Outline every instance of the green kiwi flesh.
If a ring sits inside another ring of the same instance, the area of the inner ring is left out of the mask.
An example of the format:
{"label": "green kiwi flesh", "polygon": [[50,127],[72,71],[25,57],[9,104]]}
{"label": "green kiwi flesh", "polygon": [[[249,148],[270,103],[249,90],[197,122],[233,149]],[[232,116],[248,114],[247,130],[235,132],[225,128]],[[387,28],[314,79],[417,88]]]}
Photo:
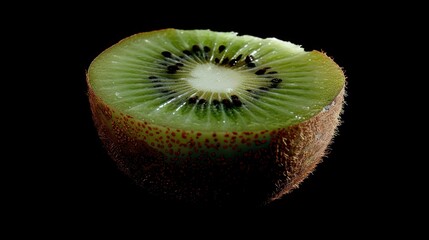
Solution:
{"label": "green kiwi flesh", "polygon": [[100,137],[110,155],[124,172],[151,193],[174,199],[179,199],[197,204],[235,204],[246,205],[265,204],[279,198],[298,186],[314,169],[323,157],[337,129],[345,92],[345,77],[341,68],[325,54],[317,51],[306,52],[299,46],[273,38],[264,39],[230,32],[217,32],[209,30],[189,30],[165,29],[137,34],[124,39],[106,50],[94,59],[87,72],[88,94],[94,122]]}

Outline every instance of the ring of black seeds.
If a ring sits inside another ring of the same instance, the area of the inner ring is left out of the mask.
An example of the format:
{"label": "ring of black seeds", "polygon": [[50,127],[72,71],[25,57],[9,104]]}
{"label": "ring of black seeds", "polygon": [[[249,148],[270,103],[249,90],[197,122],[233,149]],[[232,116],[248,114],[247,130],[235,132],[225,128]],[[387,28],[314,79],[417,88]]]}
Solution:
{"label": "ring of black seeds", "polygon": [[[186,55],[191,58],[203,60],[209,62],[209,54],[212,49],[208,46],[203,46],[202,48],[198,45],[194,44],[190,49],[186,49],[181,52],[185,55],[179,56],[177,56],[168,51],[162,51],[161,55],[165,59],[159,64],[166,66],[166,72],[170,78],[174,79],[174,75],[181,71],[185,64],[181,61],[184,61]],[[225,110],[242,107],[244,104],[237,95],[232,95],[230,99],[226,98],[218,100],[214,99],[209,103],[206,99],[200,98],[197,96],[192,96],[187,99],[187,103],[191,105],[197,104],[198,106],[202,107],[208,104],[213,105],[217,110],[222,105]],[[221,66],[238,67],[245,66],[250,69],[257,68],[256,60],[253,55],[248,55],[243,58],[243,54],[240,54],[236,57],[231,59],[227,56],[216,56],[214,59],[214,63]],[[266,86],[259,87],[259,91],[250,89],[245,89],[255,98],[256,98],[265,91],[269,91],[271,89],[277,88],[283,80],[272,76],[278,73],[277,71],[272,71],[270,66],[255,70],[254,74],[259,76],[266,75],[272,75],[267,77],[271,79]],[[167,98],[170,100],[174,98],[173,94],[175,94],[174,90],[163,88],[168,86],[163,84],[160,77],[152,75],[148,77],[151,82],[156,83],[153,87],[163,94],[171,95]],[[220,45],[217,50],[218,54],[223,53],[226,49],[226,45]],[[173,65],[170,61],[176,61]]]}

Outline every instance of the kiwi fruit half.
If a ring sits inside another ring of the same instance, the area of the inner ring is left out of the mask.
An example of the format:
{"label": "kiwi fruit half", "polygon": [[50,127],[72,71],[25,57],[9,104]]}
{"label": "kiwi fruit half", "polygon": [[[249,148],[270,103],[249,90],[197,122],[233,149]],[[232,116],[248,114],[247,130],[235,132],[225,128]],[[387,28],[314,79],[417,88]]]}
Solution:
{"label": "kiwi fruit half", "polygon": [[169,199],[182,200],[193,204],[214,205],[265,205],[291,191],[311,173],[324,156],[339,124],[345,90],[345,76],[341,68],[327,54],[317,51],[305,51],[300,46],[274,38],[261,38],[229,32],[221,32],[201,29],[197,30],[164,29],[155,31],[139,33],[126,38],[104,51],[93,60],[87,71],[88,94],[93,118],[100,137],[109,154],[123,172],[152,194]]}

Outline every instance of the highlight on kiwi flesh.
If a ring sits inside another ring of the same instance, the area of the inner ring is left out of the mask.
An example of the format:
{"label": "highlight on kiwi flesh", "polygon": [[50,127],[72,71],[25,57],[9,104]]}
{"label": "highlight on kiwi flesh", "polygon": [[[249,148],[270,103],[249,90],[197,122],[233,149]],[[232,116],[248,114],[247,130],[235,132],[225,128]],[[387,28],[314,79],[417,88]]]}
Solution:
{"label": "highlight on kiwi flesh", "polygon": [[261,38],[229,32],[218,32],[210,30],[191,30],[164,29],[132,35],[122,40],[97,56],[90,65],[87,72],[88,95],[94,122],[106,150],[122,171],[150,193],[168,199],[174,199],[194,204],[213,205],[265,205],[291,191],[311,173],[323,157],[337,130],[345,92],[345,77],[341,68],[327,55],[318,51],[305,51],[300,46],[273,38]]}

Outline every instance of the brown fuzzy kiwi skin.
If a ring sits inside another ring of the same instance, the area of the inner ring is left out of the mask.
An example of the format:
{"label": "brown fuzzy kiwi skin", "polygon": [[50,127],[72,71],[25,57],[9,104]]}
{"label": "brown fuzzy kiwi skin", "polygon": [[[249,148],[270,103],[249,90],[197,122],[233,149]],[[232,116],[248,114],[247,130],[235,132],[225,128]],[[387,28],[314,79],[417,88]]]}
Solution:
{"label": "brown fuzzy kiwi skin", "polygon": [[[122,171],[150,193],[163,198],[178,200],[202,206],[262,206],[280,198],[298,186],[315,168],[318,163],[323,159],[340,123],[340,116],[342,111],[345,89],[344,87],[331,104],[314,117],[299,124],[280,129],[259,132],[258,139],[265,133],[263,147],[254,148],[245,146],[253,146],[252,137],[246,138],[257,134],[248,132],[236,133],[205,133],[172,129],[145,122],[122,113],[108,106],[94,92],[87,77],[89,99],[93,120],[100,138],[108,153]],[[211,147],[217,149],[227,148],[229,146],[238,153],[231,157],[219,156],[210,151],[198,150]],[[228,138],[219,138],[219,142],[228,142],[231,145],[207,144],[208,138],[215,135],[225,134]],[[197,154],[185,154],[168,149],[167,146],[175,145],[180,148],[191,147]],[[231,136],[235,136],[234,140],[241,140],[241,144],[231,144]]]}

